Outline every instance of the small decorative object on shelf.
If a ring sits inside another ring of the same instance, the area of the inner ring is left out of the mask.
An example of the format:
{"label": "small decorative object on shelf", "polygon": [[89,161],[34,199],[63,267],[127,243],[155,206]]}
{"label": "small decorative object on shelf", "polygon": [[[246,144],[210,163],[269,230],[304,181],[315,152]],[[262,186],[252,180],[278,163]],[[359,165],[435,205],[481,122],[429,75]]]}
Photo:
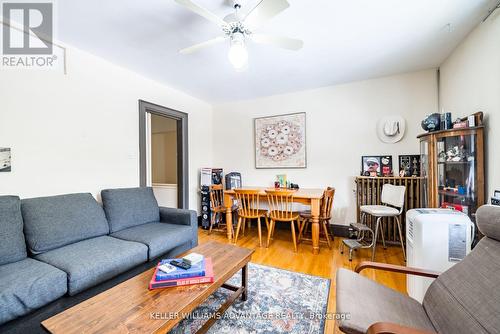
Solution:
{"label": "small decorative object on shelf", "polygon": [[286,188],[287,186],[287,175],[285,174],[280,174],[276,176],[275,188],[276,186],[276,181],[279,185],[278,188]]}
{"label": "small decorative object on shelf", "polygon": [[440,128],[444,130],[447,130],[452,128],[452,116],[450,112],[443,112],[441,115],[441,123]]}
{"label": "small decorative object on shelf", "polygon": [[432,113],[434,114],[429,115],[422,121],[421,125],[424,130],[430,132],[440,130],[441,116],[439,113]]}
{"label": "small decorative object on shelf", "polygon": [[454,122],[453,127],[455,129],[467,128],[468,127],[468,123],[467,121],[463,121],[460,119],[458,119]]}

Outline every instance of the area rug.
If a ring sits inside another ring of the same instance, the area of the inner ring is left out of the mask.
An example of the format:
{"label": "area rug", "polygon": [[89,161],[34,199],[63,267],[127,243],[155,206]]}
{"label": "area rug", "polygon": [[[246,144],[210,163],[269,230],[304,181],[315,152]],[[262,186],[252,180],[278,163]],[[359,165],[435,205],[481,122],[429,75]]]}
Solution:
{"label": "area rug", "polygon": [[[249,263],[248,284],[249,289],[248,300],[244,302],[238,299],[210,329],[207,333],[260,333],[323,333],[324,329],[330,285],[330,280],[323,278],[279,269],[267,266]],[[170,331],[171,334],[184,334],[195,333],[206,320],[207,316],[211,316],[224,303],[231,291],[220,288],[188,317]],[[228,283],[235,285],[241,285],[241,271],[230,279]]]}

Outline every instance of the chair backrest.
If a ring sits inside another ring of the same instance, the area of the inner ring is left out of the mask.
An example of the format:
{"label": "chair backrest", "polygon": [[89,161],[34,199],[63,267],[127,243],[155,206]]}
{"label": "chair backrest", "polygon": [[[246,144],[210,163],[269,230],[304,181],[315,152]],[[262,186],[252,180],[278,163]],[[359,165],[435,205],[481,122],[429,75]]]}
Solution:
{"label": "chair backrest", "polygon": [[256,189],[234,189],[238,205],[238,215],[247,218],[257,218],[259,215],[259,203],[260,197],[259,195],[260,191]]}
{"label": "chair backrest", "polygon": [[430,286],[425,295],[423,305],[426,312],[433,325],[439,333],[497,333],[500,328],[500,219],[500,207],[487,205],[479,208],[476,213],[476,221],[479,229],[485,236],[464,259],[439,276]]}
{"label": "chair backrest", "polygon": [[381,202],[401,209],[403,208],[405,200],[405,194],[406,186],[397,186],[389,184],[384,184],[382,188],[381,198]]}
{"label": "chair backrest", "polygon": [[330,219],[331,217],[331,213],[333,202],[335,192],[335,188],[332,187],[328,187],[324,192],[322,202],[321,201],[320,215],[322,219]]}
{"label": "chair backrest", "polygon": [[276,220],[281,221],[288,221],[294,219],[293,206],[293,196],[296,191],[294,190],[268,189],[270,190],[266,190],[270,212],[269,213],[270,218]]}
{"label": "chair backrest", "polygon": [[211,185],[210,188],[210,205],[212,210],[223,207],[224,205],[224,193],[223,186],[222,184],[219,184],[215,185]]}

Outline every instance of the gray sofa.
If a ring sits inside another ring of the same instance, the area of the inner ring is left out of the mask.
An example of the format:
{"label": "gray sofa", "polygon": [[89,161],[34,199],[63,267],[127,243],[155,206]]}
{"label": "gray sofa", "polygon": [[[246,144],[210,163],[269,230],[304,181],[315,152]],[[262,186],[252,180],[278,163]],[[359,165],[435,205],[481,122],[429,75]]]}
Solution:
{"label": "gray sofa", "polygon": [[21,202],[18,196],[0,196],[0,203],[0,324],[30,312],[64,295],[67,291],[67,276],[65,272],[45,263],[27,257],[25,238],[23,234],[23,222],[21,214]]}
{"label": "gray sofa", "polygon": [[172,257],[197,245],[197,217],[194,211],[167,208],[159,208],[151,188],[129,188],[125,189],[111,189],[102,191],[103,208],[90,194],[72,194],[19,200],[17,196],[0,196],[0,325],[11,320],[31,312],[66,295],[73,296],[161,256]]}

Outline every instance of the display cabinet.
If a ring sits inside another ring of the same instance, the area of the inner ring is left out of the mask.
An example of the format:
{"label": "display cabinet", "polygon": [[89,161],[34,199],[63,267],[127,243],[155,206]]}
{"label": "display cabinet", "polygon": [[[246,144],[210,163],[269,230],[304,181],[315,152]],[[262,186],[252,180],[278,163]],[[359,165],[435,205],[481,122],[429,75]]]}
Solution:
{"label": "display cabinet", "polygon": [[420,140],[421,168],[421,175],[423,180],[421,197],[424,205],[428,207],[443,208],[452,208],[463,212],[473,217],[478,207],[484,204],[485,197],[484,190],[484,126],[436,131],[417,136]]}

